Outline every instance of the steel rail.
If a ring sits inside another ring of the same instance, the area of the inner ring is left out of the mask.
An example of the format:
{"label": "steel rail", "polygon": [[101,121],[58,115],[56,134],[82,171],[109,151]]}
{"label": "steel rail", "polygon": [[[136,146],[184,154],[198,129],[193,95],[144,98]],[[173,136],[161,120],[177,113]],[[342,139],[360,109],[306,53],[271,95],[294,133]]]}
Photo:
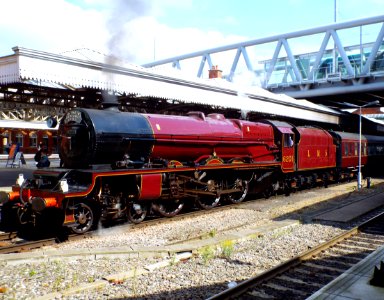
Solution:
{"label": "steel rail", "polygon": [[378,215],[359,225],[337,236],[329,241],[323,243],[279,265],[256,276],[244,281],[233,287],[225,290],[207,299],[207,300],[228,299],[233,299],[241,295],[245,292],[253,287],[266,281],[276,277],[281,274],[301,264],[310,258],[317,255],[325,250],[330,248],[340,242],[352,236],[357,234],[364,228],[375,222],[378,218],[384,217],[384,212]]}
{"label": "steel rail", "polygon": [[[56,245],[61,242],[67,241],[71,241],[88,238],[98,235],[97,229],[80,235],[76,234],[72,234],[65,236],[63,240],[59,237],[55,237],[51,238],[33,241],[29,241],[21,242],[4,246],[0,246],[0,254],[4,254],[17,253],[24,252],[50,245]],[[198,210],[190,212],[179,214],[171,218],[161,217],[154,217],[150,219],[144,221],[138,224],[126,223],[120,226],[113,227],[121,231],[124,227],[128,230],[135,228],[143,228],[160,224],[164,224],[173,222],[187,218],[205,214],[209,214],[217,212],[222,210],[229,209],[233,209],[233,205],[223,205],[225,204],[219,206],[214,209],[206,210]],[[4,238],[4,241],[10,241],[12,237],[16,237],[17,234],[13,232],[7,233],[0,234],[0,242],[2,237]],[[237,206],[244,203],[240,203],[235,205]],[[113,228],[104,228],[109,229],[113,230]],[[243,204],[250,202],[248,201]]]}
{"label": "steel rail", "polygon": [[2,232],[4,233],[0,233],[0,241],[8,241],[13,239],[17,237],[17,232]]}

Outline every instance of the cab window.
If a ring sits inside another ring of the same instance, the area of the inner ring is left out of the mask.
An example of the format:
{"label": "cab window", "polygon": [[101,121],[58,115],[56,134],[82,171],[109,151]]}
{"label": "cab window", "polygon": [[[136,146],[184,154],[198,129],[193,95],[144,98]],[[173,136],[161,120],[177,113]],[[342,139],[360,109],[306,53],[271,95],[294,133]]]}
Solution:
{"label": "cab window", "polygon": [[291,134],[284,134],[284,147],[293,147],[293,135]]}

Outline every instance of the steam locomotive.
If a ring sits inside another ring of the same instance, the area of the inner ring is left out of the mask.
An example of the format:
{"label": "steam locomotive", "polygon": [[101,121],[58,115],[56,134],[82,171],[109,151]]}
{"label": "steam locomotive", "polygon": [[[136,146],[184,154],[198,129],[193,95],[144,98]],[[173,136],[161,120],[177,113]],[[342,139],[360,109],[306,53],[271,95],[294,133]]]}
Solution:
{"label": "steam locomotive", "polygon": [[[210,209],[225,201],[232,203],[242,202],[249,193],[261,193],[266,197],[279,192],[287,194],[300,188],[322,184],[327,187],[328,182],[354,178],[357,173],[359,146],[359,134],[324,130],[318,127],[296,126],[284,121],[262,120],[255,122],[226,118],[221,114],[205,114],[201,112],[191,112],[186,116],[146,114],[122,112],[115,109],[102,110],[77,108],[68,112],[61,121],[58,129],[59,143],[59,152],[63,167],[36,170],[31,179],[18,178],[10,193],[0,192],[4,218],[7,210],[16,211],[18,221],[22,224],[36,224],[44,218],[57,225],[69,227],[74,233],[85,233],[99,223],[113,220],[126,219],[134,223],[142,222],[148,214],[158,214],[169,218],[180,212],[185,204],[196,204],[203,209]],[[384,136],[361,136],[361,166],[376,166],[384,161]]]}

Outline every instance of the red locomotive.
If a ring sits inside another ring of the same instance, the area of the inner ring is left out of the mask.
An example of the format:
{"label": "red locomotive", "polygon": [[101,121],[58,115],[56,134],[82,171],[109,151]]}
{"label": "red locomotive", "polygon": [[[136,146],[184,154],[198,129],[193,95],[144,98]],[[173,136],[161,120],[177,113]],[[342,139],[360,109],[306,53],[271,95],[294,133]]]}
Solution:
{"label": "red locomotive", "polygon": [[[298,188],[348,178],[355,176],[358,163],[357,145],[360,137],[352,133],[335,132],[313,127],[296,127],[286,122],[266,120],[255,122],[227,119],[221,114],[204,115],[200,112],[192,112],[185,116],[154,115],[122,112],[115,110],[98,110],[77,108],[69,112],[61,121],[58,132],[59,140],[59,152],[64,168],[51,168],[35,170],[33,178],[25,180],[19,178],[11,193],[0,193],[0,202],[9,207],[16,209],[20,223],[35,223],[49,214],[50,220],[71,228],[76,233],[84,233],[101,222],[117,219],[127,219],[134,223],[141,222],[150,211],[168,217],[176,215],[187,201],[193,201],[205,209],[213,208],[224,200],[234,203],[242,202],[249,193],[262,193],[266,196],[281,191],[287,193]],[[362,138],[362,164],[366,165],[371,160],[376,161],[384,158],[384,136],[367,136]]]}

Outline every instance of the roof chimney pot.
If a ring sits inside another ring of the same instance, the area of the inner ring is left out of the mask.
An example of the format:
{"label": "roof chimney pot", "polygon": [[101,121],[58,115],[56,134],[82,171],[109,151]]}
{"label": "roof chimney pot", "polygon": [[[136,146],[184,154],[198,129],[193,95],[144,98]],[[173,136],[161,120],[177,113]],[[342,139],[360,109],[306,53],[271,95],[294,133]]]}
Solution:
{"label": "roof chimney pot", "polygon": [[214,65],[216,66],[212,66],[212,67],[209,71],[209,79],[218,78],[222,78],[222,70],[220,70],[218,69],[218,65]]}

